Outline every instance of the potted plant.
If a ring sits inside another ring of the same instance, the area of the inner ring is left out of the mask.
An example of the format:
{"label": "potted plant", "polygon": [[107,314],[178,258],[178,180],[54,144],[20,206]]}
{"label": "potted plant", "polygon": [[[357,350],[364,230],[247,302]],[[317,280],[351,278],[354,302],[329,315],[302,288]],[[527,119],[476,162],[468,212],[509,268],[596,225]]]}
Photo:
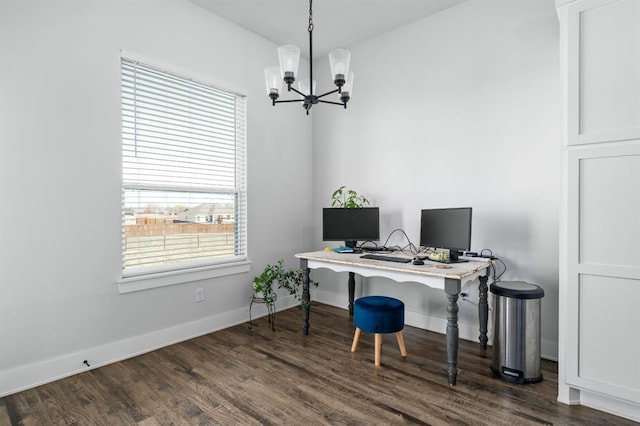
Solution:
{"label": "potted plant", "polygon": [[360,208],[366,205],[370,204],[368,199],[366,197],[358,195],[357,191],[350,189],[346,190],[346,186],[343,185],[334,191],[331,198],[332,198],[331,206],[339,208]]}
{"label": "potted plant", "polygon": [[[302,294],[303,272],[301,269],[285,269],[284,262],[281,258],[275,265],[266,264],[261,274],[255,277],[253,281],[253,286],[254,298],[261,299],[266,303],[273,304],[277,297],[274,291],[274,287],[285,289],[298,300],[302,303]],[[318,283],[312,280],[308,283],[317,287]]]}
{"label": "potted plant", "polygon": [[269,304],[273,304],[277,297],[274,291],[274,285],[281,280],[285,272],[283,264],[283,260],[280,260],[274,265],[267,264],[260,275],[254,277],[253,284],[253,295],[255,299],[260,299]]}

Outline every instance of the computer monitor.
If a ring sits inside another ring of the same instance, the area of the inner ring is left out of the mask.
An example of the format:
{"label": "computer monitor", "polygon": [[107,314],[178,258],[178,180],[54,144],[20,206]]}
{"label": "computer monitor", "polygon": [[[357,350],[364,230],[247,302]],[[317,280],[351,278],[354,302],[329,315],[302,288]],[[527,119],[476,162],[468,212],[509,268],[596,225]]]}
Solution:
{"label": "computer monitor", "polygon": [[450,252],[450,261],[454,262],[457,261],[461,251],[469,251],[471,247],[471,238],[472,208],[458,208],[424,209],[421,211],[420,246],[424,247],[448,249]]}
{"label": "computer monitor", "polygon": [[364,207],[362,208],[323,208],[323,241],[345,241],[345,246],[355,248],[358,241],[375,240],[379,240],[379,207]]}

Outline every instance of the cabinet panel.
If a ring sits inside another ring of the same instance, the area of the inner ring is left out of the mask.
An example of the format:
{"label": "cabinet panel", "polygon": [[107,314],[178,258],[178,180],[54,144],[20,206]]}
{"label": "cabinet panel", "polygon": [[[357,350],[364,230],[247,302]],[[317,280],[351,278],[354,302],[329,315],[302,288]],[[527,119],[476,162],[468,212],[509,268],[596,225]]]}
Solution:
{"label": "cabinet panel", "polygon": [[563,339],[566,345],[563,369],[566,373],[566,385],[582,390],[594,391],[600,395],[607,395],[637,405],[640,398],[640,310],[637,305],[640,300],[640,172],[640,140],[573,147],[566,152],[567,179],[566,186],[566,245],[563,250],[566,277],[563,283],[566,291],[561,308],[566,316],[566,333]]}
{"label": "cabinet panel", "polygon": [[597,264],[640,267],[640,172],[640,154],[615,156],[584,158],[580,160],[579,181],[579,258],[581,263],[593,263]]}
{"label": "cabinet panel", "polygon": [[570,110],[575,110],[569,117],[569,145],[626,140],[640,138],[640,57],[637,53],[640,49],[640,0],[598,0],[578,2],[569,7],[568,56],[568,68]]}
{"label": "cabinet panel", "polygon": [[[640,2],[633,0],[616,2],[585,11],[581,15],[580,23],[581,57],[581,133],[587,134],[638,128],[640,119],[640,61],[637,55],[631,53],[640,51]],[[620,31],[620,27],[628,28],[628,31]],[[601,34],[608,34],[603,38]]]}
{"label": "cabinet panel", "polygon": [[[579,288],[579,302],[580,306],[579,323],[579,356],[578,377],[605,385],[619,387],[621,391],[636,395],[640,394],[640,311],[636,305],[640,299],[640,281],[634,280],[581,274]],[[620,312],[626,312],[622,319]]]}

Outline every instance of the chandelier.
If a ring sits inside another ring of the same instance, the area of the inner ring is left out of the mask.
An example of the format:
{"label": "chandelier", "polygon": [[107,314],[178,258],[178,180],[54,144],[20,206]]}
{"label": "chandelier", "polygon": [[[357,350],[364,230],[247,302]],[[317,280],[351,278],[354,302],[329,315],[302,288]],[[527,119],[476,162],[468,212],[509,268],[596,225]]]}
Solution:
{"label": "chandelier", "polygon": [[[296,80],[300,56],[300,49],[293,45],[286,45],[278,47],[278,53],[280,66],[273,66],[265,69],[265,76],[267,92],[274,106],[278,103],[301,102],[308,116],[312,106],[318,103],[323,103],[343,106],[345,109],[352,93],[353,79],[353,73],[349,72],[350,52],[344,49],[337,49],[330,52],[329,57],[332,78],[337,89],[319,95],[315,94],[316,83],[313,79],[313,47],[312,38],[314,26],[312,12],[312,0],[309,0],[309,22],[308,26],[309,40],[309,78],[300,80],[297,88],[292,85]],[[292,91],[300,95],[300,99],[279,100],[283,81],[287,86],[287,91]],[[338,92],[340,102],[330,101],[322,98]]]}

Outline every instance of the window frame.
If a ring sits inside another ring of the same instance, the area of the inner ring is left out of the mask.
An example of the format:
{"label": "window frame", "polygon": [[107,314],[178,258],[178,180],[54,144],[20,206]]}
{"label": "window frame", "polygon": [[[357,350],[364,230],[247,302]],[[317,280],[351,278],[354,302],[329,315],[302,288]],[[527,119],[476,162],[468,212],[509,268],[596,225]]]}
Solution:
{"label": "window frame", "polygon": [[[158,67],[149,61],[138,59],[133,55],[121,54],[120,61],[120,97],[121,137],[120,142],[122,151],[121,164],[124,168],[124,89],[125,85],[123,71],[125,64],[143,67],[172,78],[182,79],[212,88],[217,91],[222,91],[234,97],[234,124],[236,131],[233,144],[235,160],[235,171],[234,188],[199,187],[177,186],[169,184],[148,184],[125,181],[123,168],[121,179],[122,202],[120,208],[122,220],[121,253],[121,274],[117,281],[118,293],[124,293],[218,277],[249,272],[251,263],[248,259],[247,230],[247,175],[246,96],[233,90],[226,89],[210,83],[195,80],[180,73],[168,70],[165,66]],[[124,195],[126,190],[177,192],[190,192],[202,194],[223,194],[232,195],[236,198],[235,212],[236,220],[234,254],[217,259],[191,260],[186,262],[125,269],[125,249],[124,245],[125,207]]]}

